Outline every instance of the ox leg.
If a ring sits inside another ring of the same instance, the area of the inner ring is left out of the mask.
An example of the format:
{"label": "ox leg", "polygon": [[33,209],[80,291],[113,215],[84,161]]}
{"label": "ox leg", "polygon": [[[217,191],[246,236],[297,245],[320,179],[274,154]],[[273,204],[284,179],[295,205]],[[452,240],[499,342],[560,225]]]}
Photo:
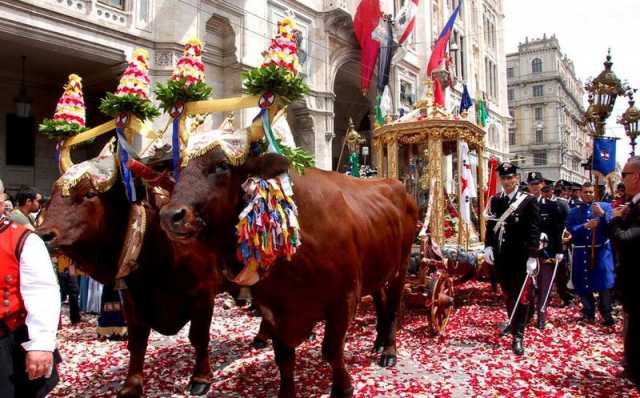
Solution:
{"label": "ox leg", "polygon": [[280,398],[294,398],[296,394],[295,391],[294,375],[295,367],[295,349],[286,345],[276,338],[274,337],[272,340],[275,356],[275,360],[280,372],[280,388],[278,396]]}
{"label": "ox leg", "polygon": [[322,353],[323,357],[330,365],[332,369],[332,381],[331,398],[343,398],[352,397],[354,390],[349,372],[346,368],[344,361],[344,348],[346,333],[349,325],[355,313],[356,306],[355,299],[340,305],[332,307],[325,324],[325,334],[322,346]]}
{"label": "ox leg", "polygon": [[190,395],[204,395],[210,390],[211,372],[208,349],[209,341],[209,332],[213,310],[213,305],[211,301],[207,300],[202,300],[200,304],[204,307],[196,311],[192,317],[189,333],[189,339],[196,352],[196,358],[194,371],[188,386],[188,391]]}
{"label": "ox leg", "polygon": [[397,361],[396,344],[396,332],[399,326],[401,317],[403,289],[404,290],[405,273],[402,269],[398,274],[389,284],[386,290],[387,295],[383,331],[384,347],[378,364],[383,367],[390,367],[395,365]]}
{"label": "ox leg", "polygon": [[268,326],[265,320],[262,318],[260,325],[259,330],[252,342],[251,346],[256,349],[261,349],[265,348],[268,344],[269,337]]}
{"label": "ox leg", "polygon": [[373,298],[375,306],[376,314],[376,338],[372,350],[373,353],[380,353],[384,348],[386,330],[385,326],[387,322],[386,323],[387,313],[386,315],[387,298],[386,289],[381,289],[373,294]]}
{"label": "ox leg", "polygon": [[135,319],[132,304],[128,295],[124,293],[124,311],[128,329],[128,348],[130,355],[128,374],[125,382],[118,394],[118,398],[137,398],[143,396],[143,369],[148,340],[150,332],[150,328],[142,324]]}

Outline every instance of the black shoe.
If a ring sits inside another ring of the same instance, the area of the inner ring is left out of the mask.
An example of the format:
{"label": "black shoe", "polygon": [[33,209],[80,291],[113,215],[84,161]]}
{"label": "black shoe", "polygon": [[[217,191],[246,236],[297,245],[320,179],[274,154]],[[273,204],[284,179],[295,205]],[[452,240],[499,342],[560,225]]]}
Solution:
{"label": "black shoe", "polygon": [[539,330],[544,330],[546,324],[545,321],[544,317],[538,317],[537,323],[536,326]]}
{"label": "black shoe", "polygon": [[513,340],[512,345],[512,349],[515,355],[516,355],[520,356],[524,354],[523,341],[522,337],[517,337],[516,335]]}
{"label": "black shoe", "polygon": [[507,324],[503,326],[500,332],[500,336],[504,337],[505,336],[511,333],[511,326],[508,324]]}
{"label": "black shoe", "polygon": [[615,322],[613,318],[609,317],[610,318],[606,318],[603,322],[603,326],[606,327],[611,327],[615,325]]}

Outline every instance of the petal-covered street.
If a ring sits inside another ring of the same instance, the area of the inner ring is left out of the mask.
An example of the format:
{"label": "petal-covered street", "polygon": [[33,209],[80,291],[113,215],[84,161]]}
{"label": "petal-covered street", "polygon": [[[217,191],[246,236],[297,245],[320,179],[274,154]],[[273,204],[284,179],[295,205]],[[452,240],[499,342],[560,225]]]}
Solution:
{"label": "petal-covered street", "polygon": [[[346,350],[347,362],[353,378],[356,397],[484,397],[507,396],[545,397],[640,397],[638,391],[618,375],[622,369],[621,316],[616,306],[616,329],[610,330],[598,325],[578,324],[580,313],[578,307],[558,308],[555,300],[549,310],[547,329],[542,332],[530,325],[525,336],[526,354],[516,358],[511,351],[511,337],[499,337],[498,325],[506,320],[501,302],[487,283],[471,282],[457,288],[456,296],[457,308],[444,336],[431,336],[427,311],[412,307],[406,311],[402,331],[398,335],[399,360],[394,369],[381,369],[376,363],[377,356],[370,353],[375,331],[375,310],[368,299],[361,305],[347,338]],[[214,374],[210,397],[271,397],[277,395],[279,376],[270,347],[262,351],[250,348],[250,343],[259,326],[259,318],[253,317],[248,310],[237,308],[223,309],[223,296],[218,296],[210,332],[210,352]],[[65,361],[60,366],[61,380],[52,397],[110,397],[115,395],[126,374],[128,355],[125,342],[99,341],[96,337],[94,316],[84,315],[85,322],[71,327],[65,314],[64,325],[59,335],[59,347]],[[193,351],[184,328],[177,336],[165,337],[155,332],[151,333],[145,370],[145,392],[147,397],[183,397],[193,364]],[[330,391],[330,366],[321,360],[320,345],[324,329],[319,325],[315,329],[317,338],[301,345],[297,351],[296,385],[299,398],[328,396]]]}

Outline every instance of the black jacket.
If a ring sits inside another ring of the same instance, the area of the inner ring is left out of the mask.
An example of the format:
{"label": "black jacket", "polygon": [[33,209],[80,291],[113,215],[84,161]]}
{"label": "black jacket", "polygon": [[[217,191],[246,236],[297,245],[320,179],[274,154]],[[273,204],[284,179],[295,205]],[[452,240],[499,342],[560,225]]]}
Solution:
{"label": "black jacket", "polygon": [[541,198],[538,202],[539,206],[540,220],[540,230],[548,236],[548,244],[544,251],[541,255],[544,257],[553,257],[558,253],[562,253],[562,235],[566,222],[566,213],[563,217],[563,212],[560,208],[560,206],[556,200]]}
{"label": "black jacket", "polygon": [[[504,192],[490,200],[490,214],[493,219],[488,220],[485,245],[493,248],[496,267],[508,267],[521,272],[526,266],[527,257],[537,257],[540,239],[540,217],[538,204],[536,198],[526,193],[518,192],[511,201]],[[518,208],[505,221],[501,245],[499,241],[499,231],[494,233],[493,229],[497,221],[508,208],[511,203],[516,201],[520,195],[527,195]]]}
{"label": "black jacket", "polygon": [[637,286],[640,279],[640,269],[638,257],[640,245],[640,203],[630,204],[629,210],[624,217],[615,217],[609,223],[609,235],[617,251],[619,266],[617,273],[617,281],[623,295],[623,303],[627,311],[635,311],[640,314],[638,303],[640,300],[640,290]]}

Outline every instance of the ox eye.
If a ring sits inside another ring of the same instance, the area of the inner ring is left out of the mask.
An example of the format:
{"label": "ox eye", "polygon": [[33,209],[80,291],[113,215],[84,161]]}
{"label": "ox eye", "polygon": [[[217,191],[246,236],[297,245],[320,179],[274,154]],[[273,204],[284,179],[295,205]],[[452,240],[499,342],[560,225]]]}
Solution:
{"label": "ox eye", "polygon": [[86,192],[84,196],[86,197],[84,198],[90,199],[98,195],[97,194],[97,193],[93,191],[90,191]]}

